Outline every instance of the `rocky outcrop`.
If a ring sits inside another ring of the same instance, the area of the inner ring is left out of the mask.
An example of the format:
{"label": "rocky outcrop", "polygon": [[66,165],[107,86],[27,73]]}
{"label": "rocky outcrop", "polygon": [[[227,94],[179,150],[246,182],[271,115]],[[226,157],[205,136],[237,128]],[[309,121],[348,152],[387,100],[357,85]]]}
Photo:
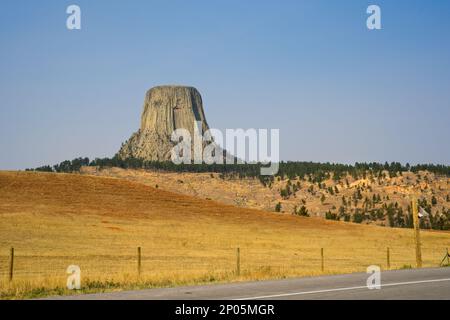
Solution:
{"label": "rocky outcrop", "polygon": [[201,124],[203,132],[209,129],[204,113],[201,95],[195,88],[183,86],[159,86],[151,89],[146,93],[141,120],[141,126],[139,130],[131,136],[129,140],[123,144],[118,154],[119,158],[123,159],[130,158],[135,158],[152,161],[166,161],[171,159],[171,150],[175,144],[171,140],[171,135],[174,130],[179,129],[187,129],[194,137],[194,126],[198,120]]}

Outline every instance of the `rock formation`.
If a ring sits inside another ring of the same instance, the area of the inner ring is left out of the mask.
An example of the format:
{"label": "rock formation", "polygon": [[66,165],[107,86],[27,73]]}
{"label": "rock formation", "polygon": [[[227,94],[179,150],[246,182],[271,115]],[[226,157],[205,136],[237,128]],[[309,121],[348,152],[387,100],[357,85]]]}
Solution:
{"label": "rock formation", "polygon": [[171,151],[175,143],[171,142],[171,135],[174,130],[182,128],[188,130],[194,137],[194,126],[198,120],[201,122],[203,132],[209,129],[204,112],[200,93],[194,87],[176,86],[159,86],[151,89],[147,92],[145,97],[141,119],[141,126],[139,130],[131,136],[129,140],[123,144],[118,154],[119,158],[123,159],[130,158],[135,158],[152,161],[167,161],[171,159]]}

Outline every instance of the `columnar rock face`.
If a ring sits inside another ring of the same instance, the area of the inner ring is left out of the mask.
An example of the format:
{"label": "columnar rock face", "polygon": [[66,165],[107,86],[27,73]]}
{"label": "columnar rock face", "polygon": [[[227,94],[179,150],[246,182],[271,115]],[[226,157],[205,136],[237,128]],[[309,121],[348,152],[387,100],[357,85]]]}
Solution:
{"label": "columnar rock face", "polygon": [[174,145],[171,141],[171,135],[174,130],[182,128],[188,130],[194,137],[194,126],[198,120],[201,122],[203,132],[209,129],[204,112],[200,93],[194,87],[176,86],[159,86],[151,89],[146,93],[141,120],[141,126],[139,130],[131,136],[129,140],[123,145],[118,153],[119,158],[123,159],[130,158],[136,158],[145,160],[160,161],[171,160],[171,151]]}

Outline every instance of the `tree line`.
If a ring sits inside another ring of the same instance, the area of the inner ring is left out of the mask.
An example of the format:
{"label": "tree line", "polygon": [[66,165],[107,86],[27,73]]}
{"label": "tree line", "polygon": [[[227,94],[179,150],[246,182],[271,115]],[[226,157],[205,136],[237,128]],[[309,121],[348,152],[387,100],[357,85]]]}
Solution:
{"label": "tree line", "polygon": [[[135,158],[121,159],[115,155],[113,158],[97,158],[91,161],[88,157],[64,161],[53,166],[47,165],[32,169],[25,169],[28,171],[36,171],[66,173],[70,173],[79,172],[82,166],[87,166],[103,168],[116,167],[127,169],[133,169],[156,170],[172,172],[188,172],[201,173],[208,172],[236,176],[240,178],[248,177],[259,178],[263,184],[269,184],[274,181],[272,176],[261,176],[260,171],[262,164],[258,163],[230,164],[181,164],[177,165],[170,161],[148,161]],[[430,164],[406,165],[396,162],[382,164],[373,162],[371,163],[356,163],[353,165],[333,163],[303,162],[297,161],[279,162],[279,170],[275,177],[293,179],[297,178],[306,179],[315,183],[320,183],[325,180],[331,178],[336,181],[339,181],[348,174],[356,179],[361,178],[365,178],[368,173],[374,176],[379,177],[387,172],[390,176],[396,176],[405,172],[410,172],[427,171],[439,175],[450,176],[450,166]]]}

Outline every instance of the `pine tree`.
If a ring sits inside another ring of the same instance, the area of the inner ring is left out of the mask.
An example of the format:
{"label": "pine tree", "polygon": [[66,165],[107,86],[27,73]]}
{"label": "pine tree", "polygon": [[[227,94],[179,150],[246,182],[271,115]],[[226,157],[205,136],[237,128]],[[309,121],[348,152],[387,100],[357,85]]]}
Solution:
{"label": "pine tree", "polygon": [[353,222],[358,223],[362,223],[364,219],[364,215],[359,212],[359,210],[358,210],[354,213],[353,218]]}
{"label": "pine tree", "polygon": [[300,216],[309,217],[309,215],[308,211],[305,206],[301,206],[301,208],[299,209],[297,214]]}
{"label": "pine tree", "polygon": [[436,206],[437,204],[437,200],[435,196],[433,194],[431,201],[432,206]]}
{"label": "pine tree", "polygon": [[281,209],[282,207],[280,202],[278,202],[275,207],[275,212],[281,212]]}

